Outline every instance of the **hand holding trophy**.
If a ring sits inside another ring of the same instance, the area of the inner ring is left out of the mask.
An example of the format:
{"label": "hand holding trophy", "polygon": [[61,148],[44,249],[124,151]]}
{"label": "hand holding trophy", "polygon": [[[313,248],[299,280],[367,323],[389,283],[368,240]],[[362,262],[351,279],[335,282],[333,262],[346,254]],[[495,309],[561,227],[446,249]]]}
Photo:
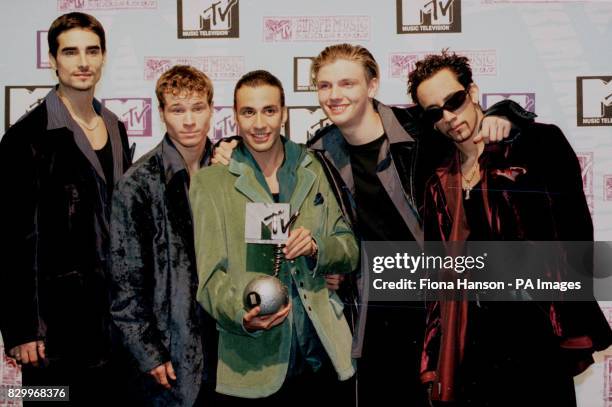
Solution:
{"label": "hand holding trophy", "polygon": [[295,212],[292,216],[289,216],[290,210],[289,204],[275,204],[249,203],[246,210],[245,233],[248,243],[267,244],[274,244],[274,259],[272,275],[258,276],[248,283],[243,294],[245,308],[249,311],[259,306],[258,316],[273,315],[288,303],[288,290],[278,277],[282,264],[285,259],[283,249],[288,238],[289,229],[299,216],[299,212]]}

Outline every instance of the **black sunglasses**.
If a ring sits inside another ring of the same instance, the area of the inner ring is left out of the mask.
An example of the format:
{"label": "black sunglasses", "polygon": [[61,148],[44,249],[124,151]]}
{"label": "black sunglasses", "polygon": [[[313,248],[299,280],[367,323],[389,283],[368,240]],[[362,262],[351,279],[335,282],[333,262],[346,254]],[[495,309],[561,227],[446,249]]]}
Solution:
{"label": "black sunglasses", "polygon": [[465,102],[468,95],[468,91],[464,89],[454,93],[444,104],[442,107],[435,106],[424,110],[422,114],[422,119],[432,124],[437,122],[442,119],[444,110],[451,112],[453,112],[460,108]]}

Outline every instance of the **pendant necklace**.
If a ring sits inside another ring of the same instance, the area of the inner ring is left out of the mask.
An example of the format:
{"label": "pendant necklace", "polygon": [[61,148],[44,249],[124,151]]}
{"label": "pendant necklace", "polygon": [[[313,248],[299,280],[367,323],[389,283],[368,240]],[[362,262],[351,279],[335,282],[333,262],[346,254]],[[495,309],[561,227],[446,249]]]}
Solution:
{"label": "pendant necklace", "polygon": [[465,193],[465,200],[469,200],[470,198],[470,193],[472,189],[473,188],[471,184],[475,176],[479,169],[479,163],[477,158],[476,160],[470,171],[470,172],[467,177],[464,176],[462,171],[461,173],[462,181],[463,183],[462,188]]}
{"label": "pendant necklace", "polygon": [[63,100],[66,104],[66,106],[72,118],[79,124],[87,130],[91,132],[95,130],[98,126],[100,122],[100,116],[96,114],[95,115],[95,123],[91,126],[89,125],[79,117],[75,114],[70,101],[66,96],[60,95],[61,100]]}

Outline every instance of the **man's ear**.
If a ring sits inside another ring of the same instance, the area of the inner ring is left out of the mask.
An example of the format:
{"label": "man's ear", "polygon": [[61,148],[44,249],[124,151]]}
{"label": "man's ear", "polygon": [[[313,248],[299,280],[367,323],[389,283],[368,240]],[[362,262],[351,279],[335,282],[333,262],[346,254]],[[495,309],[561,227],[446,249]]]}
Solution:
{"label": "man's ear", "polygon": [[56,71],[57,69],[57,62],[55,58],[50,51],[48,54],[50,64],[53,71]]}
{"label": "man's ear", "polygon": [[160,121],[165,125],[164,115],[163,114],[164,110],[165,109],[160,106],[158,106],[158,110],[160,117]]}
{"label": "man's ear", "polygon": [[471,83],[469,87],[468,91],[470,98],[471,99],[473,103],[478,105],[480,100],[479,98],[480,92],[479,93],[479,88],[475,83]]}
{"label": "man's ear", "polygon": [[371,78],[368,84],[368,96],[371,100],[375,97],[379,87],[379,79],[377,78]]}
{"label": "man's ear", "polygon": [[286,106],[283,106],[282,111],[282,125],[284,126],[286,124],[288,117],[288,110]]}

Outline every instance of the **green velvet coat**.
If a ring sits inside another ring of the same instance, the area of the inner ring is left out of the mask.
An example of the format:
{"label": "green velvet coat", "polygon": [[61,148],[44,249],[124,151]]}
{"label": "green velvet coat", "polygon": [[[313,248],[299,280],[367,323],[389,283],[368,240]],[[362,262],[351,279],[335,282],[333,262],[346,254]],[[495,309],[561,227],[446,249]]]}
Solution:
{"label": "green velvet coat", "polygon": [[[191,180],[190,197],[194,219],[196,252],[199,280],[197,300],[215,319],[220,332],[217,377],[217,392],[245,398],[257,398],[269,396],[280,389],[287,374],[292,337],[291,322],[292,314],[281,324],[269,330],[250,333],[244,329],[242,322],[245,311],[242,297],[245,286],[257,275],[272,274],[272,245],[250,244],[245,243],[245,209],[248,202],[273,203],[272,198],[252,157],[240,146],[235,151],[229,166],[214,166],[203,169]],[[314,266],[301,256],[294,262],[284,262],[279,278],[288,286],[293,280],[299,292],[301,301],[340,379],[345,381],[355,373],[351,355],[351,334],[342,310],[343,306],[336,294],[326,288],[324,275],[330,273],[348,273],[355,269],[358,261],[358,248],[355,238],[344,219],[319,162],[304,147],[287,140],[285,145],[285,160],[283,167],[289,166],[290,177],[295,186],[289,200],[292,212],[301,211],[293,228],[301,226],[310,229],[318,245],[318,258]]]}

